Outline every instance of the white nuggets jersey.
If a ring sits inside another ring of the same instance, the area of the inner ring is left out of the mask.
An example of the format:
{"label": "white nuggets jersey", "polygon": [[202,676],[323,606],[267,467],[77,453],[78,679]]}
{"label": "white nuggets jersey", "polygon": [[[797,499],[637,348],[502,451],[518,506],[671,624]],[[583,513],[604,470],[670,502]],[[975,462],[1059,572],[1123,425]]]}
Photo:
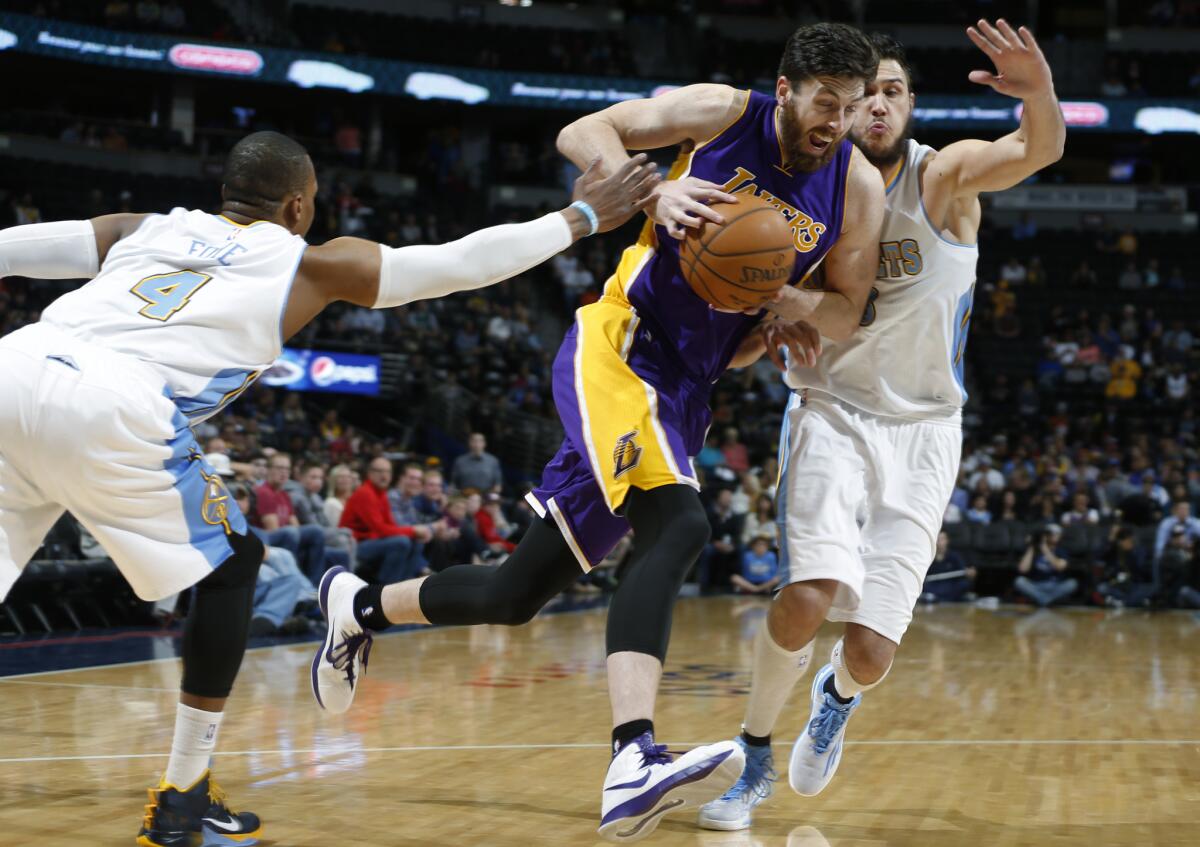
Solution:
{"label": "white nuggets jersey", "polygon": [[163,377],[169,398],[192,424],[214,415],[251,385],[281,355],[281,320],[306,242],[277,224],[261,221],[242,226],[222,216],[177,207],[166,215],[150,215],[133,234],[118,242],[109,252],[97,278],[58,299],[43,312],[42,321],[74,337],[139,359]]}
{"label": "white nuggets jersey", "polygon": [[815,368],[792,367],[784,377],[790,388],[822,391],[862,411],[881,416],[920,419],[959,419],[967,396],[963,384],[963,358],[972,306],[979,248],[947,240],[930,221],[921,198],[920,164],[933,149],[909,139],[905,158],[888,188],[877,278],[862,324],[850,339],[839,343],[826,341]]}

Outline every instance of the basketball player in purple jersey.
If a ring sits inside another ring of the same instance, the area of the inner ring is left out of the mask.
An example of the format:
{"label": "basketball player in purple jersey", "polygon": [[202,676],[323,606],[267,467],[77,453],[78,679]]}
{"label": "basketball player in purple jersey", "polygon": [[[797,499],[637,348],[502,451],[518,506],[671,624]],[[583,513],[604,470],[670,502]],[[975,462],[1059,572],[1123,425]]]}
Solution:
{"label": "basketball player in purple jersey", "polygon": [[1008,189],[1061,158],[1066,132],[1049,67],[1030,31],[981,21],[967,35],[995,64],[995,72],[975,70],[969,78],[1024,102],[1020,128],[995,141],[961,140],[937,151],[910,138],[915,99],[902,45],[887,36],[872,36],[881,61],[851,133],[852,140],[886,179],[887,195],[875,297],[858,333],[848,340],[829,344],[815,365],[790,363],[784,380],[795,391],[784,418],[778,500],[781,551],[787,578],[755,640],[752,685],[739,738],[748,760],[742,778],[725,796],[701,809],[698,823],[707,829],[736,830],[750,826],[753,808],[772,794],[774,775],[770,737],[788,696],[812,659],[816,632],[826,619],[844,623],[843,635],[812,682],[809,721],[792,748],[788,769],[790,787],[806,797],[820,793],[838,772],[849,717],[887,674],[913,614],[958,471],[961,453],[961,408],[965,400],[962,365],[976,276],[981,192]]}
{"label": "basketball player in purple jersey", "polygon": [[313,690],[324,709],[341,712],[349,707],[371,631],[404,622],[521,624],[603,558],[632,526],[637,552],[611,603],[607,631],[609,686],[613,716],[613,757],[602,794],[600,835],[619,842],[648,836],[663,815],[711,800],[731,786],[743,770],[742,750],[732,741],[701,747],[673,760],[654,741],[652,717],[670,629],[673,600],[710,534],[692,461],[710,424],[710,385],[732,364],[788,337],[786,326],[755,314],[717,312],[694,293],[679,273],[679,241],[686,229],[721,217],[704,204],[747,192],[770,200],[790,222],[796,253],[790,282],[797,283],[824,261],[826,290],[803,292],[800,317],[831,339],[846,339],[859,325],[876,271],[884,194],[882,178],[845,137],[878,62],[872,43],[860,32],[845,25],[820,24],[797,29],[785,47],[775,92],[769,95],[717,85],[691,85],[653,99],[626,102],[579,120],[561,131],[558,148],[579,166],[599,157],[604,171],[616,171],[633,151],[679,145],[681,156],[646,208],[650,219],[637,243],[626,250],[600,301],[580,309],[554,364],[554,396],[567,436],[528,502],[541,518],[500,568],[454,567],[428,578],[387,587],[370,585],[336,568],[322,581],[321,598],[329,620],[328,638],[313,661]]}

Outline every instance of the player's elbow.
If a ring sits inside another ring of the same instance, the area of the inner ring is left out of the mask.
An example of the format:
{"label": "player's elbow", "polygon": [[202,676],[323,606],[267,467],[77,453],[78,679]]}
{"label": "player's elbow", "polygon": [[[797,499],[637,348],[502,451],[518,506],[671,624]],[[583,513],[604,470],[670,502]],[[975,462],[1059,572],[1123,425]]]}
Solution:
{"label": "player's elbow", "polygon": [[1038,165],[1038,170],[1054,164],[1061,160],[1065,151],[1065,129],[1049,142],[1043,150]]}
{"label": "player's elbow", "polygon": [[1066,132],[1064,127],[1059,133],[1053,149],[1053,157],[1049,164],[1054,164],[1061,160],[1065,152]]}
{"label": "player's elbow", "polygon": [[566,157],[574,131],[575,122],[562,128],[557,135],[556,140],[556,148],[559,153]]}
{"label": "player's elbow", "polygon": [[571,159],[571,154],[578,146],[578,140],[584,130],[583,126],[590,116],[585,116],[562,128],[559,132],[556,139],[556,147],[559,153],[566,157]]}
{"label": "player's elbow", "polygon": [[1066,132],[1065,127],[1060,127],[1054,136],[1038,146],[1034,154],[1034,172],[1050,166],[1061,160],[1065,152]]}

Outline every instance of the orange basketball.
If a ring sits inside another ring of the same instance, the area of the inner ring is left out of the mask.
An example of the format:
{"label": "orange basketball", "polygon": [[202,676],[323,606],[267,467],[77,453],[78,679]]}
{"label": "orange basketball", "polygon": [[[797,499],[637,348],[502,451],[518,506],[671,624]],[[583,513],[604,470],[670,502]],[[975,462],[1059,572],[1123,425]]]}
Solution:
{"label": "orange basketball", "polygon": [[717,203],[710,206],[725,218],[724,226],[705,221],[700,227],[689,230],[679,249],[682,275],[696,294],[717,308],[734,311],[758,308],[788,282],[794,268],[795,254],[790,224],[779,210],[765,201],[749,194],[740,194],[736,203]]}

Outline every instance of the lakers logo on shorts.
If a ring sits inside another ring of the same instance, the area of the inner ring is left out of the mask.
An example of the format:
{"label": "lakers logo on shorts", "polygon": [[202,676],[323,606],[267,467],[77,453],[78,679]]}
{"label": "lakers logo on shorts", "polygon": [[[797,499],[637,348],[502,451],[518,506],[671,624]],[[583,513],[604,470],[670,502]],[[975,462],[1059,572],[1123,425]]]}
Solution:
{"label": "lakers logo on shorts", "polygon": [[641,447],[637,446],[635,440],[638,434],[636,429],[618,438],[613,454],[614,460],[614,479],[619,478],[624,474],[633,469],[639,464],[643,451]]}

